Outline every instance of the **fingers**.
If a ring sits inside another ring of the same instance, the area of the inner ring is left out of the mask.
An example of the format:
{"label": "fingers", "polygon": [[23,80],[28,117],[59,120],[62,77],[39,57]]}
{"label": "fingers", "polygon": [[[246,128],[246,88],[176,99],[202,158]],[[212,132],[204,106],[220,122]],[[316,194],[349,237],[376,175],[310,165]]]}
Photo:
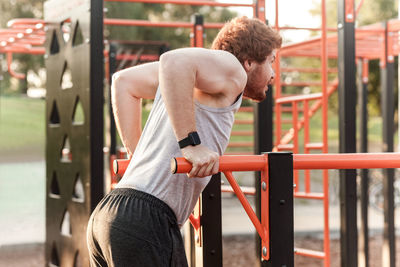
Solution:
{"label": "fingers", "polygon": [[214,153],[213,154],[209,154],[208,157],[204,158],[200,160],[196,159],[191,160],[193,166],[190,172],[188,173],[188,177],[192,178],[194,177],[198,177],[200,178],[212,175],[218,173],[219,165],[219,158],[218,154]]}

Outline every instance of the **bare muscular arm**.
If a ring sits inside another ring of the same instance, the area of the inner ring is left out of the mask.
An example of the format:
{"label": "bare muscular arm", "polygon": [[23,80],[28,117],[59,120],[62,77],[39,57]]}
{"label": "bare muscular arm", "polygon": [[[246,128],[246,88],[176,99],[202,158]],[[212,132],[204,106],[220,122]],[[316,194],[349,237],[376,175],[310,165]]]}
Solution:
{"label": "bare muscular arm", "polygon": [[[191,132],[196,131],[195,115],[194,110],[194,98],[200,99],[204,98],[210,100],[213,106],[221,107],[231,105],[239,94],[243,89],[247,80],[247,76],[240,64],[234,56],[224,51],[190,48],[174,50],[164,54],[160,60],[159,79],[160,87],[165,105],[175,133],[177,140],[183,139]],[[188,177],[204,177],[218,172],[218,154],[201,145],[197,146],[188,146],[182,149],[182,153],[185,158],[192,163],[193,167]],[[204,135],[199,138],[206,138]]]}
{"label": "bare muscular arm", "polygon": [[112,95],[112,106],[117,128],[123,143],[128,153],[129,158],[131,158],[141,135],[141,101],[143,98],[148,99],[154,98],[158,85],[158,73],[159,63],[157,62],[137,66],[120,71],[114,74],[113,78],[111,91]]}

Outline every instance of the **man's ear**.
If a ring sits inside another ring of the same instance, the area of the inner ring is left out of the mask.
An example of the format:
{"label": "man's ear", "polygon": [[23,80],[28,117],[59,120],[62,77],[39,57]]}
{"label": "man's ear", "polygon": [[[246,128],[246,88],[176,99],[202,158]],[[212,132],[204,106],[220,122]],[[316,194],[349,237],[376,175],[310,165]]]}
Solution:
{"label": "man's ear", "polygon": [[252,69],[253,65],[254,65],[252,60],[246,60],[243,62],[243,66],[246,72],[248,72]]}

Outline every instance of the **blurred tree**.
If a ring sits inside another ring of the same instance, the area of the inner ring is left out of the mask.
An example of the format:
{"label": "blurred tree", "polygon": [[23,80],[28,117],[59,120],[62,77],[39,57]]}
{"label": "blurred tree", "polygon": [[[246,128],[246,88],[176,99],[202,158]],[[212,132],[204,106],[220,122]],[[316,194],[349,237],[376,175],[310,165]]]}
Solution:
{"label": "blurred tree", "polygon": [[[192,15],[196,13],[203,14],[205,22],[224,22],[238,15],[226,8],[203,6],[174,5],[170,4],[163,5],[157,4],[127,3],[105,2],[106,12],[106,18],[134,19],[156,21],[184,21],[189,22]],[[140,27],[110,26],[105,26],[105,34],[106,38],[112,40],[156,40],[169,42],[171,48],[178,48],[190,45],[190,29],[176,28],[162,28]],[[218,30],[207,30],[205,44],[209,46]]]}
{"label": "blurred tree", "polygon": [[[7,28],[7,22],[13,19],[18,18],[36,18],[40,19],[43,18],[43,0],[10,0],[8,1],[0,1],[0,28]],[[41,68],[43,68],[44,64],[43,56],[32,55],[26,54],[15,54],[13,57],[16,67],[16,71],[22,73],[27,73],[28,70],[33,70],[36,72]],[[4,93],[10,93],[17,92],[26,93],[27,87],[26,80],[19,80],[18,82],[14,82],[16,88],[11,89],[10,76],[7,71],[3,75],[2,88]]]}

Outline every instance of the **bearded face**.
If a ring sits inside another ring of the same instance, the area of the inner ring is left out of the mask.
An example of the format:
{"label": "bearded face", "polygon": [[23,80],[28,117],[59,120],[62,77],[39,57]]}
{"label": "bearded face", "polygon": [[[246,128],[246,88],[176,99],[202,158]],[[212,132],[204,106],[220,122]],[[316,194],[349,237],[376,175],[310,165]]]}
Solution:
{"label": "bearded face", "polygon": [[259,102],[263,101],[266,97],[266,92],[268,89],[268,85],[271,84],[274,78],[274,72],[272,68],[272,65],[275,59],[275,53],[270,54],[265,61],[261,63],[255,62],[247,63],[252,65],[247,73],[248,77],[246,86],[244,90],[244,96],[248,97],[253,100]]}

